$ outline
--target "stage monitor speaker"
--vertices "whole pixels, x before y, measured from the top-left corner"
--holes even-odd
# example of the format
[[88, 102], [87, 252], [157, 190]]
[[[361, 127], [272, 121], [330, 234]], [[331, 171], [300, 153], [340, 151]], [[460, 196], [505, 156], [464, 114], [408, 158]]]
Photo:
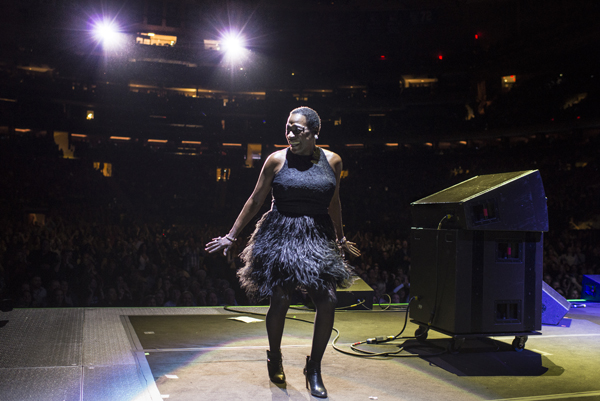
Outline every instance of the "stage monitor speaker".
[[482, 334], [530, 332], [541, 328], [543, 232], [521, 232], [430, 229], [412, 228], [411, 233], [411, 282], [410, 295], [418, 297], [410, 307], [410, 318], [421, 325], [425, 325], [444, 333], [455, 334]]
[[[428, 228], [437, 228], [440, 222], [445, 219], [443, 228], [452, 229], [482, 230], [491, 231], [529, 231], [548, 232], [548, 215], [546, 198], [539, 170], [528, 170], [515, 172], [477, 176], [419, 200], [412, 203], [411, 208], [413, 220], [413, 227]], [[445, 215], [451, 217], [444, 219]]]
[[587, 301], [600, 302], [600, 275], [584, 275], [582, 281], [582, 290], [581, 297]]
[[542, 324], [558, 325], [562, 319], [568, 312], [571, 306], [570, 302], [568, 301], [545, 282], [543, 282], [542, 307]]
[[366, 309], [373, 310], [373, 300], [374, 290], [365, 282], [357, 277], [351, 287], [347, 288], [336, 288], [337, 304], [337, 308], [342, 308], [363, 310]]

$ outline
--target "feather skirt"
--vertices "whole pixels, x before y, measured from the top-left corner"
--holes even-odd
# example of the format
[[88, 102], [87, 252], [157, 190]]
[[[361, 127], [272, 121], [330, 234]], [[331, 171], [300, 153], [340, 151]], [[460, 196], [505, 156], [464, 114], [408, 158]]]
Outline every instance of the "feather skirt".
[[262, 299], [272, 295], [273, 287], [280, 286], [288, 290], [301, 289], [329, 290], [333, 284], [347, 289], [351, 284], [352, 271], [342, 257], [336, 244], [333, 224], [329, 215], [306, 216], [285, 215], [274, 209], [264, 214], [257, 224], [248, 244], [240, 255], [244, 265], [237, 273], [241, 286], [252, 299]]

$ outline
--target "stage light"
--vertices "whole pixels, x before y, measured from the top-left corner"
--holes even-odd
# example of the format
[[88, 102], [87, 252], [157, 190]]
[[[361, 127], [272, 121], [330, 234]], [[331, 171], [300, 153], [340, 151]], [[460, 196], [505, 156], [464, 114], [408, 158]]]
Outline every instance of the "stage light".
[[245, 46], [245, 39], [241, 34], [233, 32], [229, 32], [222, 37], [221, 42], [221, 49], [224, 51], [226, 59], [231, 62], [238, 61], [245, 57], [248, 51]]
[[112, 49], [121, 46], [123, 42], [123, 36], [120, 30], [121, 30], [119, 26], [115, 21], [107, 19], [97, 21], [93, 22], [92, 34], [95, 40], [102, 44], [105, 49]]

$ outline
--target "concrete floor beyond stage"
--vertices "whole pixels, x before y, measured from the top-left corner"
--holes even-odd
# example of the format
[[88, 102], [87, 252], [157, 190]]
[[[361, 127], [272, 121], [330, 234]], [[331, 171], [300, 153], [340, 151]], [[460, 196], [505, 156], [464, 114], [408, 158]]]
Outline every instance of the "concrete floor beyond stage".
[[[286, 386], [276, 386], [268, 381], [265, 357], [267, 342], [263, 321], [247, 323], [231, 318], [248, 317], [259, 319], [266, 309], [258, 307], [237, 307], [238, 314], [221, 308], [132, 308], [18, 309], [0, 314], [0, 401], [43, 400], [178, 400], [313, 400], [305, 387], [302, 369], [311, 344], [312, 325], [298, 320], [287, 320], [283, 343], [284, 365], [288, 379]], [[441, 353], [451, 338], [432, 331], [424, 344], [410, 338], [405, 342], [406, 350], [397, 358], [360, 358], [343, 354], [329, 346], [323, 362], [323, 377], [331, 400], [502, 400], [523, 401], [546, 400], [600, 400], [600, 304], [588, 304], [586, 308], [571, 309], [560, 326], [543, 326], [541, 336], [530, 336], [523, 352], [513, 351], [511, 337], [468, 339], [456, 353]], [[349, 352], [349, 344], [377, 336], [398, 334], [404, 323], [405, 312], [401, 310], [382, 311], [377, 309], [370, 311], [341, 311], [336, 314], [336, 327], [341, 334], [337, 345]], [[362, 346], [372, 351], [396, 351], [398, 344]], [[288, 316], [311, 320], [314, 313], [304, 310], [291, 310]], [[413, 336], [417, 327], [409, 322], [404, 335]]]

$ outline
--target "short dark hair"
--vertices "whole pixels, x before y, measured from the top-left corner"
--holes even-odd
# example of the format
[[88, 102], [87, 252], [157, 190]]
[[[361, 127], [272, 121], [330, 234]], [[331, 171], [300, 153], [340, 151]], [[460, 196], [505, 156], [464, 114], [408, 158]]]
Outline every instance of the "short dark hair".
[[315, 131], [318, 133], [320, 132], [321, 124], [321, 119], [316, 111], [306, 106], [302, 106], [295, 109], [291, 111], [290, 115], [295, 114], [301, 114], [306, 118], [307, 126], [311, 131]]

